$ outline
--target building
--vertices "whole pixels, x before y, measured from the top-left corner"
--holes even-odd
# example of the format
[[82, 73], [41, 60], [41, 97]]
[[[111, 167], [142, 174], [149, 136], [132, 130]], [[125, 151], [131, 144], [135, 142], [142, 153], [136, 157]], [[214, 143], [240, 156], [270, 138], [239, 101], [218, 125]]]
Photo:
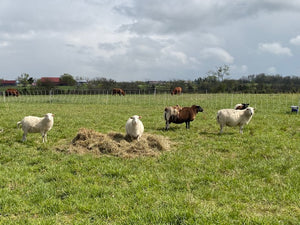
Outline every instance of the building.
[[82, 85], [87, 84], [87, 80], [76, 80], [77, 86], [81, 86]]
[[41, 83], [45, 83], [50, 82], [56, 86], [64, 85], [61, 83], [61, 82], [59, 77], [41, 77], [40, 81]]
[[1, 86], [17, 86], [17, 81], [15, 80], [1, 80]]

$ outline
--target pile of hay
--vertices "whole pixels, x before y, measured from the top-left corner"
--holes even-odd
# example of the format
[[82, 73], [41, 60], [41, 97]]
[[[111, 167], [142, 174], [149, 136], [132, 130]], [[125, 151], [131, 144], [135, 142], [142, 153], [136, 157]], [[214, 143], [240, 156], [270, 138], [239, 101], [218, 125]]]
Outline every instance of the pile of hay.
[[170, 142], [166, 137], [150, 134], [144, 133], [139, 141], [135, 140], [131, 140], [131, 138], [120, 133], [113, 133], [103, 134], [90, 129], [81, 128], [69, 146], [65, 147], [57, 148], [58, 151], [65, 151], [71, 153], [83, 154], [87, 153], [91, 153], [97, 155], [109, 154], [110, 155], [127, 158], [133, 158], [139, 156], [155, 156], [159, 155], [162, 151], [166, 151], [170, 149]]

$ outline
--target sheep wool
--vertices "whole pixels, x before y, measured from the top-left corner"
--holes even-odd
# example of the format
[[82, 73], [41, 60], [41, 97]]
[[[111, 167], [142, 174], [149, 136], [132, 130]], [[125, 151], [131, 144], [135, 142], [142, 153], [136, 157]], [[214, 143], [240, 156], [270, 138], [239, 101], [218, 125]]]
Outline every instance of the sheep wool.
[[141, 120], [141, 116], [135, 115], [133, 116], [131, 116], [127, 121], [125, 126], [126, 132], [127, 135], [138, 140], [139, 142], [139, 140], [142, 135], [144, 131], [144, 126]]
[[240, 128], [240, 133], [243, 133], [243, 129], [244, 125], [248, 124], [252, 118], [252, 117], [254, 114], [254, 108], [250, 107], [247, 108], [243, 110], [227, 109], [222, 109], [218, 111], [217, 116], [217, 121], [220, 125], [220, 133], [224, 132], [223, 131], [223, 127], [226, 126], [234, 127], [235, 126], [239, 126]]
[[179, 112], [182, 108], [181, 106], [177, 105], [175, 106], [170, 106], [165, 108], [164, 113], [164, 118], [166, 122], [166, 128], [164, 129], [168, 130], [169, 128], [169, 124], [179, 116]]
[[28, 133], [41, 133], [43, 138], [43, 143], [47, 141], [47, 132], [51, 130], [53, 126], [54, 122], [53, 116], [55, 115], [51, 113], [47, 113], [44, 117], [28, 116], [25, 117], [20, 121], [17, 123], [18, 128], [21, 124], [22, 127], [23, 133], [24, 131], [22, 141], [26, 141], [26, 137]]
[[164, 117], [166, 122], [166, 126], [165, 129], [168, 130], [169, 128], [169, 124], [173, 122], [173, 123], [177, 124], [186, 123], [186, 129], [189, 129], [190, 127], [190, 122], [194, 120], [198, 112], [203, 112], [203, 110], [200, 106], [194, 105], [193, 105], [190, 107], [183, 107], [183, 108], [177, 105], [177, 106], [170, 107], [166, 107], [164, 113]]

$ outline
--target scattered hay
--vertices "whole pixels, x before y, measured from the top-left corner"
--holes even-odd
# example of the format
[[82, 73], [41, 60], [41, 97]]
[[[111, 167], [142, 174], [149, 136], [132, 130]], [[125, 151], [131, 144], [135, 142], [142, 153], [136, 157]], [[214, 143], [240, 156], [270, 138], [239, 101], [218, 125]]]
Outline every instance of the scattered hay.
[[155, 156], [159, 155], [162, 151], [166, 151], [170, 149], [170, 142], [166, 137], [150, 134], [144, 133], [139, 141], [133, 140], [129, 137], [120, 133], [113, 133], [103, 134], [90, 129], [81, 128], [69, 146], [55, 148], [59, 151], [65, 151], [65, 152], [81, 154], [90, 153], [97, 155], [102, 155], [106, 154], [126, 158], [132, 158], [140, 156]]

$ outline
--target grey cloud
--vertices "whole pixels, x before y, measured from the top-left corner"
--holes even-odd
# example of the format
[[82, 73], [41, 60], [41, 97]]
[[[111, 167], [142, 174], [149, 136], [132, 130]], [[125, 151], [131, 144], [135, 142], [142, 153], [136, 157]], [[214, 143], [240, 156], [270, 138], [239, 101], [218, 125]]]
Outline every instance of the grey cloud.
[[112, 43], [100, 43], [98, 44], [98, 48], [101, 49], [108, 51], [112, 51], [119, 48], [123, 48], [124, 47], [124, 43], [120, 42], [116, 42]]
[[260, 43], [259, 46], [259, 50], [263, 52], [266, 52], [277, 55], [284, 55], [291, 56], [293, 55], [290, 49], [286, 47], [282, 47], [282, 45], [281, 44], [277, 42], [272, 42], [274, 43]]
[[250, 1], [240, 0], [234, 0], [229, 3], [225, 1], [211, 0], [213, 1], [192, 1], [170, 0], [163, 1], [157, 0], [152, 0], [151, 3], [146, 0], [134, 0], [132, 6], [122, 5], [115, 7], [115, 10], [122, 14], [131, 17], [134, 21], [128, 24], [123, 24], [120, 29], [122, 31], [126, 30], [137, 33], [148, 34], [158, 33], [162, 34], [173, 33], [182, 33], [199, 29], [204, 31], [211, 26], [219, 26], [236, 20], [250, 17], [266, 11], [273, 12], [288, 10], [296, 11], [300, 9], [300, 2], [295, 0], [289, 0], [285, 1], [277, 0], [254, 0]]
[[[118, 52], [110, 56], [109, 58], [101, 56], [94, 62], [94, 68], [104, 74], [109, 73], [112, 78], [120, 80], [129, 79], [135, 80], [154, 79], [158, 80], [163, 79], [174, 79], [181, 76], [185, 73], [186, 70], [194, 72], [190, 72], [195, 74], [197, 69], [193, 65], [196, 60], [188, 57], [185, 53], [175, 48], [173, 40], [167, 40], [155, 39], [147, 37], [134, 37], [129, 39], [127, 45], [122, 45], [125, 49], [125, 51], [121, 53]], [[106, 44], [100, 46], [104, 47], [113, 48], [119, 45], [119, 43], [117, 45], [111, 44], [113, 45]]]
[[31, 30], [38, 32], [40, 31], [71, 32], [71, 31], [83, 28], [88, 27], [92, 24], [91, 21], [96, 22], [97, 18], [97, 8], [94, 6], [86, 4], [82, 1], [63, 2], [58, 0], [44, 1], [30, 0], [26, 1], [14, 0], [16, 1], [3, 0], [0, 4], [0, 27], [2, 32], [8, 32], [12, 33], [16, 32], [21, 33], [27, 32]]
[[290, 39], [290, 43], [294, 45], [298, 45], [299, 47], [300, 43], [300, 35], [297, 36], [297, 37]]
[[[276, 71], [288, 74], [300, 73], [298, 62], [299, 35], [300, 27], [295, 21], [299, 20], [299, 7], [300, 1], [296, 0], [233, 0], [229, 1], [211, 0], [207, 1], [193, 0], [186, 1], [176, 0], [78, 0], [67, 1], [55, 0], [50, 1], [28, 0], [0, 0], [0, 78], [12, 75], [16, 77], [25, 72], [33, 76], [38, 75], [56, 76], [65, 72], [80, 76], [106, 76], [110, 78], [119, 80], [170, 79], [193, 79], [225, 63], [232, 67], [232, 77], [263, 72], [276, 64]], [[281, 43], [276, 45], [271, 43]]]

